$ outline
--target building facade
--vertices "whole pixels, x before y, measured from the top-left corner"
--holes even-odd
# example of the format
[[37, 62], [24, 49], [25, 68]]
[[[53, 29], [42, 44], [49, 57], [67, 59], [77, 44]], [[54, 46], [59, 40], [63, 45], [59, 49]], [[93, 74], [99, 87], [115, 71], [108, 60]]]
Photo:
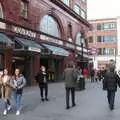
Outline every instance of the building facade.
[[92, 58], [93, 58], [94, 66], [97, 69], [106, 68], [106, 67], [110, 60], [116, 61], [116, 66], [118, 66], [118, 27], [119, 29], [118, 22], [117, 23], [118, 19], [118, 18], [112, 18], [108, 19], [103, 19], [91, 20], [89, 21], [91, 25], [90, 29], [88, 33], [88, 41], [89, 45], [88, 45], [90, 49], [94, 51], [94, 52], [89, 53]]
[[[0, 50], [1, 48], [0, 57], [0, 69], [8, 68], [12, 73], [16, 67], [20, 68], [23, 73], [27, 79], [28, 84], [34, 83], [34, 77], [39, 70], [41, 65], [44, 65], [51, 74], [50, 79], [60, 79], [61, 74], [64, 68], [64, 64], [68, 61], [72, 60], [72, 61], [76, 62], [76, 57], [80, 54], [83, 49], [83, 56], [87, 58], [87, 33], [89, 25], [87, 21], [87, 4], [86, 0], [4, 0], [6, 1], [0, 0]], [[84, 45], [81, 49], [81, 42]]]

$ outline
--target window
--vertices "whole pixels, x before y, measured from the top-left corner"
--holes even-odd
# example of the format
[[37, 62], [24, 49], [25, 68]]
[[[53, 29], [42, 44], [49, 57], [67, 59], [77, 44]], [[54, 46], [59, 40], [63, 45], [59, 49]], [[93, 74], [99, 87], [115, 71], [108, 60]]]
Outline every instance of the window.
[[104, 30], [115, 30], [117, 28], [116, 23], [108, 23], [104, 24], [104, 28], [103, 26]]
[[86, 2], [86, 0], [81, 0], [82, 2]]
[[59, 25], [55, 19], [51, 16], [49, 15], [45, 15], [47, 16], [44, 16], [40, 23], [40, 30], [45, 33], [49, 34], [56, 37], [61, 37], [60, 29]]
[[72, 25], [70, 24], [68, 24], [68, 30], [66, 31], [68, 31], [67, 35], [69, 36], [67, 37], [72, 39]]
[[103, 55], [115, 55], [115, 48], [104, 48], [103, 51]]
[[74, 7], [74, 11], [78, 14], [81, 15], [81, 9], [79, 5], [75, 5]]
[[85, 40], [82, 34], [83, 33], [78, 32], [80, 33], [77, 33], [76, 39], [76, 43], [77, 45], [81, 45], [82, 42], [84, 47], [85, 47]]
[[100, 24], [97, 25], [97, 30], [102, 30], [102, 25]]
[[72, 0], [63, 0], [63, 1], [66, 5], [70, 7], [71, 1]]
[[3, 11], [1, 3], [0, 4], [0, 18], [3, 18]]
[[85, 20], [86, 18], [86, 12], [83, 10], [81, 10], [81, 18], [82, 16]]
[[103, 42], [116, 42], [117, 38], [116, 36], [103, 36]]
[[90, 36], [89, 39], [89, 43], [93, 43], [93, 36]]
[[102, 36], [97, 36], [97, 42], [102, 42]]
[[21, 0], [21, 16], [25, 18], [28, 18], [28, 2], [23, 0]]
[[93, 29], [92, 23], [89, 28], [89, 31], [92, 31]]
[[102, 55], [102, 48], [98, 48], [97, 51], [98, 55]]

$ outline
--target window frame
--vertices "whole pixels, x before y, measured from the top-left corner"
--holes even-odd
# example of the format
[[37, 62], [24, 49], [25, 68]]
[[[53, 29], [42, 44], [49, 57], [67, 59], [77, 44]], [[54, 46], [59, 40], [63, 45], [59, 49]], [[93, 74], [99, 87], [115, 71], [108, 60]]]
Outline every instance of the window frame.
[[[20, 16], [25, 19], [28, 19], [28, 14], [29, 14], [29, 1], [28, 0], [22, 0], [20, 1], [20, 5], [21, 7], [20, 7]], [[24, 7], [22, 8], [22, 3]], [[23, 12], [25, 13], [23, 14]], [[24, 15], [24, 14], [26, 14]], [[26, 8], [25, 7], [26, 7]]]

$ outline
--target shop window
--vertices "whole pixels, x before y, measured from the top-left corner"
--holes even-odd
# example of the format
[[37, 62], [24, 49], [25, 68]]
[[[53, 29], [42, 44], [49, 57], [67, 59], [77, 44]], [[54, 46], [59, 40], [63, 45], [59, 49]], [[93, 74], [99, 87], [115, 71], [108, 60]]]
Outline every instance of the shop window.
[[58, 37], [60, 38], [61, 36], [60, 28], [58, 23], [52, 16], [48, 15], [44, 16], [40, 23], [40, 31], [41, 31], [48, 34], [53, 36]]
[[26, 0], [21, 0], [21, 16], [24, 18], [28, 18], [28, 1]]
[[3, 11], [1, 3], [0, 4], [0, 18], [3, 18]]

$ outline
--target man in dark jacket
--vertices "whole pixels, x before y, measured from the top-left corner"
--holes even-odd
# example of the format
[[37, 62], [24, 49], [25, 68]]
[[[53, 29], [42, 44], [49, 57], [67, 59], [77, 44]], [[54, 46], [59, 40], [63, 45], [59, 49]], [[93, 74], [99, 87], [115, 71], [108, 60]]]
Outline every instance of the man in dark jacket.
[[93, 67], [90, 72], [91, 80], [91, 82], [94, 82], [94, 75], [95, 73]]
[[[43, 66], [41, 66], [41, 69], [39, 73], [35, 76], [36, 80], [36, 81], [38, 84], [40, 89], [41, 99], [43, 102], [44, 100], [48, 101], [48, 75], [46, 71], [46, 68]], [[43, 94], [44, 90], [45, 88], [45, 100]]]
[[107, 94], [109, 106], [112, 111], [114, 109], [114, 105], [115, 93], [117, 90], [117, 86], [118, 84], [120, 88], [120, 79], [117, 74], [116, 74], [114, 70], [115, 68], [113, 66], [109, 66], [109, 68], [107, 72], [105, 73], [103, 81], [103, 89], [106, 90], [107, 90]]
[[71, 63], [69, 63], [64, 71], [63, 75], [63, 79], [65, 80], [66, 96], [66, 109], [67, 109], [71, 108], [69, 106], [69, 99], [70, 93], [71, 91], [72, 104], [73, 108], [76, 104], [75, 103], [75, 91], [77, 76], [77, 71], [73, 68], [73, 64]]

